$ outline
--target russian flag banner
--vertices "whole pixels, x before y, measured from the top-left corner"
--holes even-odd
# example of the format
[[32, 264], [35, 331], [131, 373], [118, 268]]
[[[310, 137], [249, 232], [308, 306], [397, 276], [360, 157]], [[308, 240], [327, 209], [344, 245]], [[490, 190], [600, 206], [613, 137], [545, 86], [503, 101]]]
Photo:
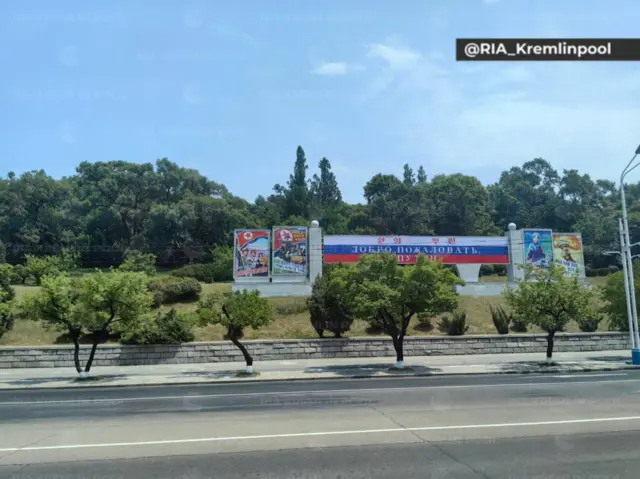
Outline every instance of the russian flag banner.
[[509, 264], [509, 257], [507, 237], [434, 237], [412, 236], [355, 236], [329, 235], [324, 238], [323, 263], [355, 263], [363, 255], [372, 254], [391, 253], [396, 255], [400, 264], [415, 264], [418, 254], [424, 254], [431, 259], [440, 261], [445, 264]]

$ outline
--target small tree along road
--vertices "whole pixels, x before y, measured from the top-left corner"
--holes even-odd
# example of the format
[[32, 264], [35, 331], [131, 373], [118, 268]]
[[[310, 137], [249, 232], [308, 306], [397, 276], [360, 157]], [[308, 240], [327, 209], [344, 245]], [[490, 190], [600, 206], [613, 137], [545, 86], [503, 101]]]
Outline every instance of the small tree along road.
[[330, 269], [321, 276], [315, 279], [312, 289], [311, 295], [307, 300], [307, 304], [311, 323], [320, 337], [323, 337], [325, 329], [331, 331], [337, 339], [343, 336], [341, 335], [349, 330], [353, 321], [353, 316], [349, 308], [346, 292], [346, 285], [344, 281], [336, 280], [331, 279], [333, 274], [340, 274], [338, 271], [345, 268], [343, 265], [339, 264]]
[[403, 343], [410, 322], [414, 315], [422, 312], [427, 316], [435, 316], [444, 312], [451, 312], [457, 307], [458, 299], [452, 287], [457, 284], [465, 284], [439, 262], [428, 260], [425, 255], [418, 255], [415, 265], [409, 266], [399, 266], [396, 256], [389, 253], [379, 255], [363, 255], [354, 268], [343, 268], [335, 271], [330, 280], [342, 282], [338, 289], [344, 288], [347, 292], [349, 307], [354, 316], [362, 319], [382, 330], [392, 338], [397, 360], [396, 367], [400, 369], [404, 367]]
[[526, 275], [527, 279], [520, 282], [517, 287], [505, 289], [504, 295], [506, 302], [512, 309], [515, 315], [539, 327], [547, 333], [547, 346], [546, 357], [549, 362], [552, 357], [555, 333], [564, 331], [568, 323], [572, 320], [578, 322], [583, 320], [597, 317], [597, 313], [591, 305], [593, 293], [589, 287], [580, 283], [577, 277], [569, 277], [565, 275], [564, 267], [552, 263], [548, 269], [542, 268], [534, 270], [530, 267]]
[[[144, 273], [113, 271], [108, 273], [96, 272], [76, 281], [64, 275], [46, 276], [41, 279], [41, 289], [36, 293], [25, 298], [21, 306], [23, 314], [30, 319], [44, 322], [46, 327], [67, 331], [74, 345], [74, 361], [77, 372], [83, 377], [87, 376], [91, 368], [98, 345], [107, 340], [115, 324], [120, 329], [128, 327], [132, 322], [143, 319], [150, 311], [154, 298], [147, 288], [148, 278]], [[80, 341], [81, 337], [90, 337], [92, 345], [88, 359], [83, 371], [80, 360]]]
[[246, 373], [253, 374], [253, 358], [246, 348], [240, 341], [244, 335], [244, 328], [249, 327], [257, 329], [272, 322], [274, 318], [272, 309], [266, 298], [260, 297], [259, 291], [252, 291], [245, 290], [227, 294], [211, 293], [198, 303], [197, 314], [202, 325], [219, 324], [226, 328], [226, 336], [242, 353], [246, 363]]

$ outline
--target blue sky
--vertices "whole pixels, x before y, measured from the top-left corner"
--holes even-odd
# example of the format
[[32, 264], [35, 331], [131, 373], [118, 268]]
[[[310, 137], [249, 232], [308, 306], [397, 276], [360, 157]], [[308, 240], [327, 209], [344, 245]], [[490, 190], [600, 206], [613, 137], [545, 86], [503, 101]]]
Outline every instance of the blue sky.
[[589, 62], [545, 63], [455, 63], [455, 37], [637, 37], [640, 3], [636, 0], [406, 0], [397, 3], [384, 0], [269, 1], [217, 2], [208, 1], [138, 0], [101, 2], [8, 0], [0, 4], [0, 59], [3, 73], [0, 95], [0, 173], [42, 169], [56, 177], [72, 174], [78, 162], [120, 160], [149, 163], [163, 157], [198, 170], [249, 200], [269, 192], [274, 183], [285, 183], [292, 169], [297, 144], [304, 145], [312, 174], [322, 156], [330, 158], [347, 201], [362, 201], [362, 184], [376, 172], [401, 174], [403, 164], [424, 165], [428, 175], [459, 172], [476, 175], [485, 183], [496, 181], [501, 170], [542, 155], [558, 168], [577, 168], [598, 177], [614, 179], [640, 141], [640, 63]]

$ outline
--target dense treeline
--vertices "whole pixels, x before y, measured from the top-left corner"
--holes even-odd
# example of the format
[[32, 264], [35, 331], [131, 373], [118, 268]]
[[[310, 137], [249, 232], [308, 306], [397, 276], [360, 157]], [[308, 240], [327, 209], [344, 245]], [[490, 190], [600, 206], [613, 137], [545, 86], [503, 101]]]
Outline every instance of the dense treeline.
[[[63, 250], [79, 251], [84, 267], [118, 265], [126, 250], [155, 253], [161, 266], [210, 261], [212, 246], [232, 244], [232, 229], [239, 227], [270, 227], [275, 224], [308, 224], [310, 219], [318, 219], [327, 234], [485, 235], [502, 234], [508, 223], [515, 222], [520, 227], [545, 227], [560, 231], [578, 231], [583, 234], [586, 262], [591, 267], [604, 267], [616, 260], [601, 254], [615, 245], [619, 212], [618, 186], [607, 180], [594, 180], [576, 170], [557, 171], [544, 159], [538, 158], [503, 172], [496, 183], [485, 188], [477, 178], [461, 174], [429, 176], [421, 165], [415, 172], [406, 164], [401, 178], [388, 174], [377, 174], [364, 185], [365, 204], [346, 204], [328, 159], [324, 158], [318, 164], [318, 173], [310, 177], [303, 147], [298, 147], [293, 171], [285, 185], [276, 184], [268, 197], [258, 196], [253, 203], [233, 195], [225, 186], [205, 177], [195, 170], [183, 168], [167, 159], [159, 159], [155, 165], [116, 161], [104, 163], [81, 162], [73, 176], [56, 180], [41, 170], [16, 175], [10, 172], [0, 183], [0, 262], [21, 263], [25, 254], [56, 254]], [[628, 185], [631, 234], [640, 233], [640, 184]]]

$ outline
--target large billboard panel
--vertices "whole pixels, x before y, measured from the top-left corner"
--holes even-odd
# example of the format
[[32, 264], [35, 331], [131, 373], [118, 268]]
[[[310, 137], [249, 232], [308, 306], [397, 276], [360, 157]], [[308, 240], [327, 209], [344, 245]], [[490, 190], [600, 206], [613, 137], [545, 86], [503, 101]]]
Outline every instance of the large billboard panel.
[[351, 236], [329, 235], [324, 237], [323, 258], [323, 263], [356, 263], [362, 255], [383, 253], [388, 252], [397, 255], [399, 264], [415, 264], [418, 254], [425, 254], [431, 259], [440, 261], [445, 264], [509, 264], [508, 244], [506, 237], [466, 237], [462, 236], [452, 237], [402, 236]]
[[295, 226], [274, 226], [273, 231], [272, 276], [307, 276], [308, 251], [308, 234], [307, 227]]
[[567, 275], [585, 278], [585, 269], [582, 239], [580, 233], [553, 233], [553, 257], [554, 263], [564, 266]]
[[270, 230], [246, 229], [235, 229], [234, 234], [234, 279], [241, 278], [269, 278], [270, 240]]
[[553, 248], [552, 230], [548, 229], [523, 229], [524, 255], [524, 265], [532, 265], [534, 269], [541, 268], [548, 268], [554, 259]]

